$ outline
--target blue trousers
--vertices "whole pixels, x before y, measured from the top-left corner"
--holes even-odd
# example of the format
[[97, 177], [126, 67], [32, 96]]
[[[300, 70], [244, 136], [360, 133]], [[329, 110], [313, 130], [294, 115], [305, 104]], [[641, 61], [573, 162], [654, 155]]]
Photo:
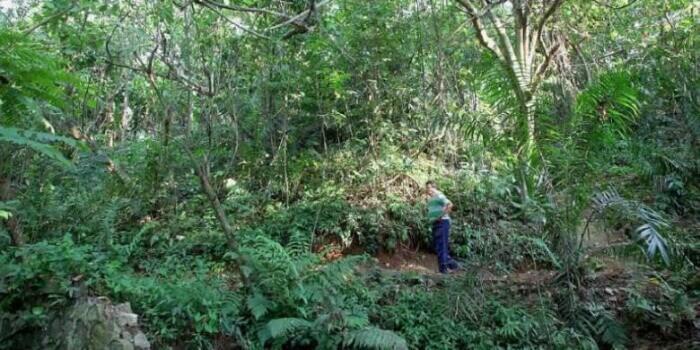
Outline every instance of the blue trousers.
[[458, 267], [458, 264], [449, 256], [449, 233], [451, 224], [449, 219], [439, 219], [433, 223], [432, 230], [434, 248], [438, 258], [439, 271], [443, 273], [447, 272], [447, 269], [454, 269]]

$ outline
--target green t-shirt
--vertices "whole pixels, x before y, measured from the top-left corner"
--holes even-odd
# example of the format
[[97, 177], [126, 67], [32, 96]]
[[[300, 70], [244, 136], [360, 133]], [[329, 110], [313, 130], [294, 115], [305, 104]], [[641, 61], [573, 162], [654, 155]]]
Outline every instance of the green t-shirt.
[[428, 218], [431, 223], [436, 221], [440, 219], [445, 219], [450, 220], [449, 216], [444, 212], [447, 205], [452, 202], [442, 193], [438, 191], [435, 195], [428, 199], [427, 205], [428, 211]]

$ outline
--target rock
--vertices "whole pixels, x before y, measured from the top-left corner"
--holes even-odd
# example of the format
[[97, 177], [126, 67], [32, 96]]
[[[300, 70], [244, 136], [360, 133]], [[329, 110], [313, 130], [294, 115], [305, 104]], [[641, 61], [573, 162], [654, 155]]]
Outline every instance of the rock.
[[150, 349], [150, 344], [145, 336], [142, 332], [140, 332], [134, 336], [134, 341], [133, 339], [134, 346], [138, 349]]
[[41, 344], [35, 348], [63, 350], [83, 349], [88, 350], [149, 350], [151, 346], [145, 335], [138, 327], [138, 315], [133, 313], [128, 303], [114, 305], [106, 298], [87, 298], [79, 301], [66, 309], [64, 313], [54, 318], [41, 338]]
[[137, 326], [138, 320], [138, 315], [131, 313], [121, 313], [117, 315], [117, 318], [119, 326], [123, 327], [127, 326], [129, 327], [133, 327]]

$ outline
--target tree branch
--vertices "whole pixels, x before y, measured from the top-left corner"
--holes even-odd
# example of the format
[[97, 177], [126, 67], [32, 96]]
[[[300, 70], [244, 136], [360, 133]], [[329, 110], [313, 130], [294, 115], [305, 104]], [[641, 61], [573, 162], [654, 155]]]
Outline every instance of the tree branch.
[[499, 52], [498, 47], [494, 40], [490, 37], [485, 29], [481, 20], [481, 15], [477, 15], [477, 10], [471, 0], [456, 0], [464, 9], [470, 17], [472, 23], [476, 33], [477, 39], [481, 45], [491, 52], [495, 56], [500, 60], [504, 60], [501, 53]]
[[[501, 50], [506, 61], [512, 70], [515, 72], [516, 65], [515, 64], [515, 60], [517, 60], [517, 56], [514, 50], [510, 39], [504, 29], [505, 27], [498, 17], [497, 17], [489, 7], [486, 11], [486, 14], [490, 19], [493, 23], [496, 30], [497, 38], [500, 43]], [[522, 72], [522, 62], [517, 62], [519, 63], [517, 68]]]
[[209, 9], [226, 21], [231, 24], [235, 27], [243, 31], [253, 35], [260, 38], [267, 39], [272, 39], [268, 37], [255, 31], [232, 20], [218, 10], [215, 6], [210, 4], [211, 3], [207, 1], [201, 2], [203, 1], [196, 1], [196, 2]]
[[290, 17], [283, 13], [278, 12], [266, 9], [258, 8], [254, 8], [232, 5], [225, 4], [210, 0], [196, 0], [193, 2], [210, 8], [215, 7], [228, 10], [240, 12], [255, 13], [260, 13], [267, 14], [279, 17], [288, 18]]
[[288, 17], [288, 20], [268, 28], [264, 31], [269, 31], [277, 29], [287, 25], [295, 23], [299, 25], [303, 25], [299, 20], [306, 16], [311, 16], [312, 12], [330, 2], [330, 0], [326, 0], [318, 3], [314, 6], [292, 17]]
[[547, 52], [544, 61], [539, 65], [535, 71], [533, 79], [530, 85], [529, 90], [535, 92], [538, 86], [541, 82], [547, 69], [551, 62], [553, 57], [557, 52], [561, 45], [561, 43], [557, 41]]
[[[26, 36], [30, 34], [35, 30], [46, 24], [67, 14], [71, 12], [75, 7], [74, 3], [67, 8], [45, 18], [34, 25], [22, 31], [22, 34]], [[86, 5], [77, 9], [79, 11], [80, 11], [86, 8]]]
[[551, 5], [547, 8], [542, 16], [533, 29], [532, 33], [530, 37], [530, 42], [529, 44], [531, 48], [530, 55], [528, 59], [531, 63], [534, 57], [538, 43], [539, 44], [544, 26], [549, 19], [562, 4], [563, 4], [564, 0], [554, 0]]

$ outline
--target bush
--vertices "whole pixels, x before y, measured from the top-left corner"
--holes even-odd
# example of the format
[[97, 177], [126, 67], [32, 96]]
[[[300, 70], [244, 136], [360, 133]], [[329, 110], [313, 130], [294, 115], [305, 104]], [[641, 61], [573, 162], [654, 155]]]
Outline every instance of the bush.
[[0, 338], [0, 348], [22, 348], [23, 342], [31, 341], [33, 333], [44, 327], [54, 314], [70, 303], [72, 299], [86, 295], [90, 289], [97, 287], [103, 277], [104, 267], [107, 262], [106, 256], [89, 245], [77, 246], [69, 235], [65, 235], [62, 239], [10, 248], [0, 253]]

